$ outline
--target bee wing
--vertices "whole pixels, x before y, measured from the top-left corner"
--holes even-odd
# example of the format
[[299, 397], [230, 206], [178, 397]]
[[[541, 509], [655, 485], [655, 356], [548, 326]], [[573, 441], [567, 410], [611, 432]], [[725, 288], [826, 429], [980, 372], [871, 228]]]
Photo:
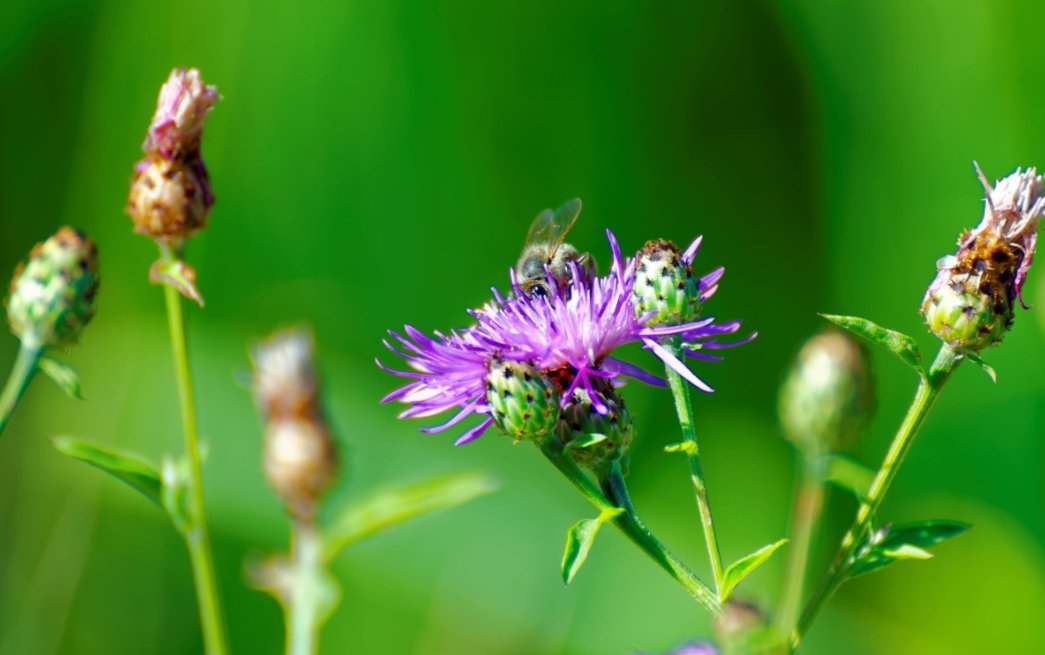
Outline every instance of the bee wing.
[[533, 221], [526, 241], [527, 245], [537, 243], [548, 244], [554, 247], [561, 244], [569, 231], [577, 221], [581, 210], [582, 204], [578, 197], [567, 202], [553, 212], [549, 209], [542, 211]]

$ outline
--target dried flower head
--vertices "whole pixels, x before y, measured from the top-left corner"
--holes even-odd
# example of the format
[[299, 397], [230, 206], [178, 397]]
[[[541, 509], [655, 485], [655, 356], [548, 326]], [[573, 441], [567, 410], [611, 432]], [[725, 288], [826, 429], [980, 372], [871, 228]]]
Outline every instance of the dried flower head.
[[959, 249], [955, 255], [941, 258], [937, 263], [938, 273], [925, 294], [921, 310], [931, 330], [957, 352], [975, 352], [1000, 342], [1013, 322], [1015, 302], [1023, 304], [1021, 292], [1035, 252], [1038, 227], [1045, 207], [1042, 178], [1034, 168], [1016, 171], [992, 187], [977, 166], [977, 171], [986, 190], [984, 218], [974, 230], [963, 233], [958, 240]]
[[198, 152], [202, 133], [207, 115], [220, 97], [215, 86], [204, 84], [197, 68], [187, 69], [183, 68], [174, 69], [162, 87], [158, 97], [157, 108], [150, 125], [146, 139], [142, 147], [146, 153], [157, 153], [167, 158], [175, 158], [187, 153]]
[[337, 452], [320, 405], [319, 385], [314, 372], [312, 336], [304, 330], [296, 329], [279, 332], [252, 348], [252, 359], [254, 366], [254, 394], [259, 411], [266, 422], [263, 463], [267, 481], [283, 500], [291, 514], [302, 520], [311, 520], [316, 512], [318, 501], [333, 480], [337, 465]]
[[785, 436], [796, 446], [822, 452], [842, 448], [852, 443], [868, 424], [874, 405], [873, 384], [868, 356], [864, 345], [845, 333], [831, 329], [810, 338], [799, 352], [782, 386], [779, 401], [779, 413]]
[[635, 278], [635, 260], [625, 260], [613, 235], [607, 231], [613, 258], [610, 274], [587, 279], [579, 270], [572, 271], [573, 282], [567, 293], [559, 293], [557, 285], [549, 281], [550, 295], [536, 296], [522, 292], [512, 273], [512, 293], [505, 296], [494, 290], [494, 300], [472, 314], [475, 324], [465, 329], [432, 338], [407, 325], [404, 336], [391, 332], [398, 345], [384, 344], [405, 359], [412, 371], [399, 371], [380, 366], [386, 371], [415, 380], [385, 397], [384, 402], [395, 400], [412, 405], [400, 417], [427, 417], [453, 409], [458, 411], [446, 424], [421, 431], [432, 432], [447, 429], [472, 414], [488, 415], [482, 423], [466, 431], [457, 441], [458, 445], [475, 439], [495, 422], [487, 396], [488, 361], [495, 355], [505, 361], [526, 362], [536, 370], [546, 372], [563, 382], [559, 392], [560, 410], [570, 403], [577, 389], [585, 390], [595, 411], [606, 416], [611, 409], [596, 387], [598, 380], [619, 381], [624, 375], [662, 386], [663, 381], [641, 369], [611, 357], [611, 353], [628, 343], [641, 343], [692, 384], [705, 391], [712, 390], [677, 357], [658, 342], [665, 336], [679, 335], [688, 341], [686, 354], [702, 359], [711, 359], [701, 349], [728, 347], [715, 339], [739, 330], [740, 321], [717, 324], [710, 318], [667, 326], [647, 324], [652, 313], [637, 314], [630, 300]]
[[32, 249], [27, 261], [15, 270], [6, 304], [8, 318], [12, 331], [20, 338], [26, 347], [37, 348], [73, 344], [93, 316], [95, 298], [99, 283], [97, 264], [97, 249], [93, 240], [73, 228], [63, 227], [52, 236]]

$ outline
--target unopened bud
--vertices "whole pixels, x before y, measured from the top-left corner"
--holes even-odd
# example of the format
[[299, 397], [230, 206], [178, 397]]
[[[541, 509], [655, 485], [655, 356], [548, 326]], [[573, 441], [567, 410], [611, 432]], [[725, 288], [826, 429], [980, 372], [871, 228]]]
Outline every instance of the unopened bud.
[[925, 294], [921, 309], [930, 330], [957, 352], [976, 352], [1000, 342], [1013, 322], [1015, 304], [1022, 301], [1021, 292], [1035, 252], [1038, 227], [1045, 207], [1042, 178], [1032, 167], [1025, 171], [1019, 170], [1001, 180], [992, 188], [980, 171], [981, 180], [987, 192], [983, 220], [974, 230], [963, 233], [958, 241], [959, 249], [955, 255], [942, 258], [937, 263], [938, 273]]
[[599, 378], [592, 387], [599, 396], [595, 404], [588, 391], [581, 387], [577, 388], [563, 411], [557, 430], [560, 440], [567, 446], [579, 439], [586, 440], [598, 435], [599, 440], [587, 445], [571, 447], [570, 451], [576, 463], [601, 477], [608, 472], [611, 464], [624, 458], [634, 436], [633, 421], [623, 399], [609, 381]]
[[207, 173], [200, 159], [187, 161], [154, 155], [138, 163], [128, 200], [128, 210], [135, 225], [136, 232], [158, 239], [185, 239], [205, 226], [208, 214], [213, 202]]
[[655, 312], [648, 325], [671, 325], [692, 321], [700, 315], [701, 307], [699, 281], [693, 274], [691, 266], [686, 262], [677, 246], [670, 241], [655, 240], [647, 242], [637, 257], [632, 299], [637, 315], [641, 316], [651, 312]]
[[337, 466], [337, 453], [319, 402], [319, 385], [314, 372], [313, 357], [313, 342], [310, 334], [303, 330], [287, 330], [276, 334], [253, 348], [252, 359], [254, 366], [254, 393], [259, 411], [266, 421], [263, 465], [268, 482], [284, 502], [291, 514], [301, 520], [313, 520], [319, 500], [334, 478]]
[[496, 424], [506, 434], [516, 440], [536, 439], [549, 434], [555, 426], [559, 413], [559, 394], [553, 382], [529, 362], [508, 360], [495, 355], [487, 363], [487, 401]]
[[219, 98], [216, 86], [204, 84], [198, 69], [177, 68], [173, 70], [161, 89], [156, 110], [142, 149], [147, 153], [158, 153], [168, 158], [199, 151], [200, 140], [207, 115]]
[[828, 330], [809, 339], [801, 349], [782, 387], [779, 402], [779, 413], [785, 436], [798, 447], [825, 450], [841, 449], [852, 443], [866, 427], [874, 407], [873, 384], [867, 354], [863, 345], [843, 332]]
[[9, 322], [12, 330], [27, 347], [39, 348], [72, 344], [93, 316], [95, 298], [99, 283], [97, 264], [97, 250], [93, 240], [73, 228], [63, 227], [51, 237], [33, 248], [27, 261], [16, 269], [6, 304]]

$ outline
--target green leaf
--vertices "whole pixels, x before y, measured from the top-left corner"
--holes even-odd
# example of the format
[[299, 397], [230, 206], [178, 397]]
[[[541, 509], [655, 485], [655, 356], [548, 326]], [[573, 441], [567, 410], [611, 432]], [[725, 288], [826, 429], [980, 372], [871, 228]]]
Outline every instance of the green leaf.
[[697, 445], [695, 441], [689, 440], [678, 443], [670, 444], [664, 447], [664, 452], [669, 453], [681, 452], [689, 454], [697, 454]]
[[324, 531], [324, 558], [329, 559], [335, 556], [345, 547], [379, 532], [424, 514], [456, 506], [492, 492], [500, 485], [496, 480], [484, 473], [467, 473], [447, 476], [382, 491], [359, 503], [349, 505], [336, 517]]
[[567, 534], [566, 544], [562, 562], [562, 576], [565, 584], [568, 586], [586, 560], [597, 533], [602, 524], [623, 513], [623, 508], [605, 509], [596, 519], [583, 519], [571, 527]]
[[565, 446], [565, 450], [583, 449], [597, 444], [608, 439], [607, 435], [599, 433], [590, 433], [573, 440]]
[[997, 375], [993, 367], [988, 364], [976, 353], [965, 353], [964, 357], [978, 366], [991, 378], [992, 382], [997, 383]]
[[825, 481], [832, 483], [854, 494], [861, 501], [865, 500], [876, 473], [863, 464], [849, 457], [838, 454], [830, 454], [825, 475]]
[[161, 506], [162, 484], [160, 475], [155, 466], [143, 459], [136, 456], [122, 453], [69, 436], [57, 436], [51, 440], [56, 449], [64, 454], [98, 468], [131, 486], [155, 503]]
[[177, 458], [166, 456], [163, 461], [161, 479], [162, 479], [161, 502], [175, 528], [181, 534], [186, 535], [193, 523], [186, 500], [186, 492], [190, 478], [188, 459], [184, 456]]
[[723, 603], [728, 599], [735, 588], [745, 577], [770, 558], [774, 552], [787, 543], [787, 539], [783, 539], [766, 546], [738, 560], [728, 567], [723, 576], [723, 584], [719, 594]]
[[193, 267], [180, 259], [173, 259], [161, 258], [155, 262], [150, 269], [150, 283], [170, 286], [176, 290], [185, 297], [203, 307], [204, 301], [196, 286], [196, 273]]
[[38, 363], [38, 368], [49, 377], [70, 397], [78, 400], [82, 400], [80, 380], [75, 370], [70, 366], [54, 359], [48, 356], [42, 356]]
[[894, 354], [917, 371], [920, 375], [924, 374], [921, 362], [921, 355], [917, 344], [913, 338], [905, 334], [884, 328], [866, 319], [856, 317], [821, 314], [821, 316], [833, 323], [860, 336]]
[[849, 566], [848, 576], [854, 577], [875, 571], [896, 561], [907, 559], [928, 559], [932, 557], [928, 549], [969, 529], [970, 525], [962, 522], [947, 520], [931, 520], [887, 526], [871, 534], [865, 542], [857, 551]]

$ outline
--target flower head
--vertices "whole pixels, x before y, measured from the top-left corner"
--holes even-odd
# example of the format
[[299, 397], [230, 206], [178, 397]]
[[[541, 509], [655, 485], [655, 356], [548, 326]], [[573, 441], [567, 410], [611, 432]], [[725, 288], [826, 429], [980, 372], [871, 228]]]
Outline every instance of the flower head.
[[[669, 325], [650, 325], [653, 312], [636, 313], [631, 300], [636, 268], [634, 258], [624, 259], [614, 236], [607, 231], [613, 257], [610, 273], [604, 277], [584, 276], [576, 269], [571, 277], [575, 281], [563, 293], [549, 280], [550, 295], [534, 296], [522, 292], [512, 273], [512, 292], [505, 296], [494, 289], [494, 300], [479, 310], [471, 311], [475, 324], [463, 330], [430, 337], [407, 325], [406, 336], [390, 333], [398, 343], [385, 345], [405, 359], [412, 371], [398, 371], [381, 366], [384, 370], [415, 380], [386, 396], [385, 401], [397, 400], [411, 405], [400, 417], [432, 416], [454, 408], [458, 411], [446, 424], [422, 430], [429, 433], [453, 426], [471, 414], [491, 415], [491, 408], [486, 396], [487, 361], [496, 356], [505, 361], [526, 362], [536, 370], [547, 372], [558, 385], [560, 408], [566, 408], [579, 388], [585, 392], [597, 414], [607, 415], [611, 409], [597, 389], [599, 381], [621, 383], [624, 376], [662, 385], [663, 381], [639, 368], [610, 356], [617, 348], [632, 343], [641, 343], [696, 387], [708, 392], [712, 390], [659, 341], [666, 336], [679, 336], [687, 342], [687, 354], [703, 359], [714, 358], [700, 351], [728, 346], [715, 340], [740, 328], [740, 321], [717, 324], [710, 318]], [[473, 440], [494, 423], [496, 417], [489, 417], [459, 438], [457, 444]]]
[[1038, 226], [1045, 208], [1043, 181], [1034, 168], [1016, 171], [992, 187], [976, 167], [986, 191], [984, 217], [976, 228], [961, 235], [958, 242], [959, 249], [955, 255], [941, 258], [937, 263], [938, 273], [923, 298], [922, 312], [931, 330], [958, 352], [975, 352], [1000, 342], [1013, 321], [1015, 301], [1024, 306], [1021, 292], [1035, 253]]
[[182, 68], [174, 69], [160, 90], [156, 111], [151, 122], [146, 139], [142, 147], [146, 153], [158, 153], [168, 159], [199, 150], [200, 139], [207, 115], [219, 98], [216, 86], [204, 84], [197, 68], [188, 69]]

